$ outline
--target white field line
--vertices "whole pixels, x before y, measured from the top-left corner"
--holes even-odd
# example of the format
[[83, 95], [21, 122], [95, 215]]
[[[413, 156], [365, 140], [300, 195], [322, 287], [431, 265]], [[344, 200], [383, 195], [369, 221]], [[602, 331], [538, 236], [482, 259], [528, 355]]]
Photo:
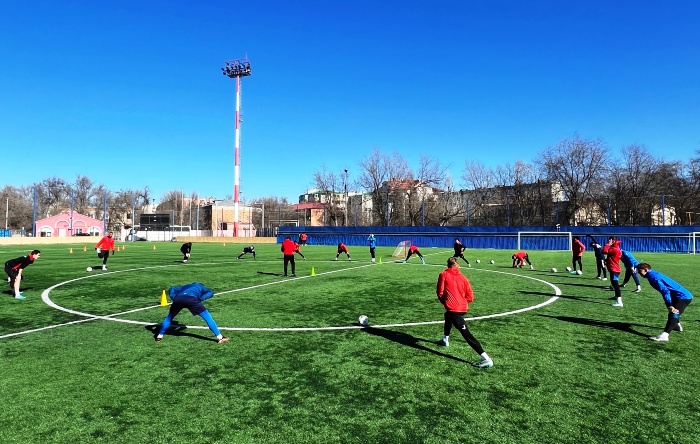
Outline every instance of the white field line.
[[[154, 323], [115, 318], [130, 313], [161, 307], [159, 305], [149, 306], [103, 316], [77, 311], [60, 306], [52, 301], [49, 296], [51, 290], [64, 285], [80, 280], [104, 275], [157, 268], [162, 268], [183, 265], [163, 265], [161, 266], [145, 267], [102, 273], [98, 273], [73, 279], [56, 284], [42, 292], [42, 300], [48, 305], [60, 311], [87, 317], [83, 319], [4, 335], [0, 335], [0, 339], [12, 337], [59, 327], [97, 320], [104, 320], [127, 323], [137, 325], [153, 325]], [[548, 285], [554, 289], [555, 295], [549, 299], [539, 304], [533, 306], [506, 312], [468, 318], [466, 321], [481, 320], [511, 315], [537, 309], [555, 302], [561, 294], [561, 290], [553, 284], [537, 278], [502, 271], [467, 268], [468, 270], [492, 272], [530, 279]], [[358, 325], [348, 325], [350, 326], [308, 327], [219, 327], [220, 330], [231, 331], [320, 331], [361, 329], [365, 327]], [[258, 285], [216, 293], [216, 295], [226, 294], [294, 281], [314, 277], [310, 275], [276, 281]], [[373, 325], [372, 328], [384, 328], [391, 327], [442, 324], [444, 320], [419, 322]], [[370, 263], [363, 265], [315, 274], [319, 276], [378, 265]], [[188, 328], [199, 329], [209, 329], [205, 326], [188, 326]], [[215, 265], [219, 263], [197, 264], [198, 265]], [[441, 266], [432, 264], [428, 266], [439, 267]]]

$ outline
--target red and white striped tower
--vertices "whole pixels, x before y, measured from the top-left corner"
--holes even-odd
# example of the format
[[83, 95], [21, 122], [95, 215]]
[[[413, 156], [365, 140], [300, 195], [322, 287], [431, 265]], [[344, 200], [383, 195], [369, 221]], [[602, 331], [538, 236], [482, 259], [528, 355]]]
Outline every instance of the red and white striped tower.
[[231, 78], [236, 78], [236, 99], [235, 122], [235, 137], [234, 160], [234, 191], [233, 195], [234, 199], [234, 237], [237, 237], [239, 232], [239, 205], [240, 183], [240, 132], [241, 114], [240, 110], [241, 102], [241, 77], [251, 75], [251, 69], [249, 61], [245, 58], [225, 62], [225, 66], [222, 70], [223, 74]]

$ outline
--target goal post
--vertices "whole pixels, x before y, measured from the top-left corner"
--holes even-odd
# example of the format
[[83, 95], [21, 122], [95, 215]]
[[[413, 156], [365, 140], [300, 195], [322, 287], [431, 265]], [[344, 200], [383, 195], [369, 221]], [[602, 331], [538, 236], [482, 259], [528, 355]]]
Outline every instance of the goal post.
[[399, 242], [399, 243], [394, 251], [391, 256], [394, 257], [400, 258], [404, 258], [405, 259], [412, 244], [410, 240], [406, 240]]
[[533, 231], [518, 231], [517, 236], [517, 250], [527, 249], [536, 250], [571, 250], [573, 243], [573, 237], [571, 232], [565, 231], [549, 232], [541, 231], [537, 232]]
[[699, 248], [697, 243], [700, 238], [700, 232], [691, 232], [689, 236], [689, 241], [688, 252], [694, 255], [698, 253]]

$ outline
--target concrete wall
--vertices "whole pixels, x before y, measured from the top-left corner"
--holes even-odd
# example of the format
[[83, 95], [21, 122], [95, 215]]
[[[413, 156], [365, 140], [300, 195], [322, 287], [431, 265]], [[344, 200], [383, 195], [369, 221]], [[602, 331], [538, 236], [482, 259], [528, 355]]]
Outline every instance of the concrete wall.
[[176, 240], [177, 243], [193, 242], [194, 243], [220, 243], [243, 244], [249, 244], [253, 245], [260, 244], [273, 244], [277, 243], [276, 237], [214, 237], [216, 236], [206, 237], [178, 236], [177, 235]]
[[[35, 246], [61, 244], [86, 245], [93, 246], [101, 239], [101, 235], [80, 237], [4, 237], [0, 237], [0, 245], [30, 245]], [[254, 245], [261, 244], [276, 244], [276, 238], [272, 237], [194, 237], [178, 236], [176, 242], [179, 243], [191, 242], [196, 243], [220, 243], [243, 244], [250, 244]], [[115, 244], [122, 244], [126, 242], [116, 241]]]

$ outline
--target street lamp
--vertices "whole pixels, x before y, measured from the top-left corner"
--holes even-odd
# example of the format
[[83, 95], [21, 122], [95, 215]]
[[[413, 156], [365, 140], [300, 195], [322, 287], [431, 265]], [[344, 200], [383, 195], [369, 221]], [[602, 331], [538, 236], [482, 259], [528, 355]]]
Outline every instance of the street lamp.
[[345, 180], [344, 184], [345, 198], [344, 225], [347, 226], [348, 224], [347, 211], [348, 213], [348, 189], [347, 185], [348, 181], [348, 169], [346, 168], [344, 169], [345, 175]]

